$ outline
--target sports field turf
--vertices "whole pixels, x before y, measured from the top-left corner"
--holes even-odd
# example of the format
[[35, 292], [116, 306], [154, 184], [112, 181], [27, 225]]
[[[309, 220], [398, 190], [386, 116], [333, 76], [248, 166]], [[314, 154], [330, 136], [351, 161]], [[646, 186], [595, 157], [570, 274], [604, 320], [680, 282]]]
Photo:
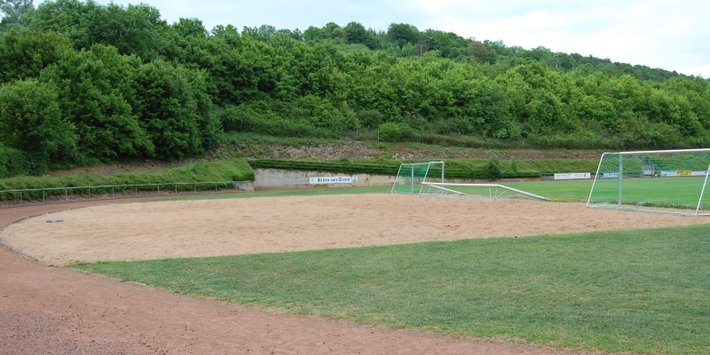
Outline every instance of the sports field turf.
[[[651, 353], [710, 353], [710, 235], [709, 225], [651, 230], [599, 232], [573, 235], [438, 242], [393, 246], [220, 257], [84, 264], [75, 267], [174, 291], [227, 301], [373, 324], [429, 330], [448, 334], [499, 337], [573, 349]], [[592, 181], [567, 181], [563, 182], [512, 182], [507, 185], [562, 201], [586, 201]], [[212, 195], [217, 198], [344, 193], [381, 193], [390, 191], [388, 187], [320, 189], [243, 194]], [[663, 190], [663, 194], [673, 196], [673, 190]]]
[[[688, 209], [695, 209], [700, 196], [704, 179], [692, 177], [682, 177], [678, 178], [661, 178], [625, 179], [622, 186], [622, 200], [624, 204], [663, 207], [680, 207]], [[506, 182], [505, 185], [547, 197], [555, 201], [572, 201], [587, 202], [592, 185], [592, 181], [586, 180], [584, 181], [547, 181], [525, 182]], [[619, 182], [614, 179], [602, 180], [597, 181], [592, 202], [597, 203], [617, 203], [619, 195]], [[703, 205], [710, 207], [710, 191], [703, 198]], [[465, 191], [465, 188], [457, 188], [457, 190]]]
[[554, 346], [613, 351], [680, 353], [706, 353], [710, 351], [710, 260], [710, 225], [692, 227], [624, 232], [593, 233], [577, 235], [439, 242], [394, 246], [206, 258], [84, 264], [77, 268], [169, 289], [179, 293], [192, 294], [232, 302], [284, 309], [295, 312], [350, 319], [360, 322], [421, 329], [460, 335], [498, 336]]

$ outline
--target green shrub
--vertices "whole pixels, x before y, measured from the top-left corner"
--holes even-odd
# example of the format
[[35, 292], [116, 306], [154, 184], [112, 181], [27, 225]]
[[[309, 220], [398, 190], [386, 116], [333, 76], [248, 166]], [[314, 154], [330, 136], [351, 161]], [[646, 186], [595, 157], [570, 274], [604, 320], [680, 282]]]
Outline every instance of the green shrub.
[[380, 124], [379, 129], [379, 138], [381, 141], [392, 142], [396, 142], [400, 141], [402, 137], [402, 133], [398, 124], [391, 122]]
[[76, 149], [77, 137], [74, 125], [63, 117], [58, 102], [58, 96], [56, 87], [39, 81], [35, 79], [17, 81], [0, 86], [0, 138], [7, 146], [21, 150], [32, 156], [34, 161], [44, 166], [50, 161], [57, 160], [70, 160]]
[[283, 137], [332, 137], [334, 133], [327, 129], [315, 127], [309, 123], [296, 120], [289, 119], [276, 112], [272, 111], [264, 105], [259, 103], [249, 103], [236, 106], [230, 106], [223, 110], [221, 117], [223, 126], [226, 131], [243, 132], [249, 132], [267, 135]]
[[384, 114], [376, 110], [362, 110], [357, 112], [357, 120], [361, 123], [363, 127], [377, 127], [384, 122], [386, 118]]
[[486, 167], [487, 178], [491, 180], [496, 180], [502, 177], [502, 172], [500, 164], [498, 157], [494, 154], [490, 158]]
[[413, 129], [409, 125], [402, 123], [387, 122], [379, 125], [379, 140], [387, 142], [397, 142], [406, 140], [412, 138], [415, 134]]
[[20, 175], [28, 175], [32, 173], [29, 162], [29, 157], [21, 151], [13, 148], [6, 147], [0, 143], [0, 178], [2, 178]]

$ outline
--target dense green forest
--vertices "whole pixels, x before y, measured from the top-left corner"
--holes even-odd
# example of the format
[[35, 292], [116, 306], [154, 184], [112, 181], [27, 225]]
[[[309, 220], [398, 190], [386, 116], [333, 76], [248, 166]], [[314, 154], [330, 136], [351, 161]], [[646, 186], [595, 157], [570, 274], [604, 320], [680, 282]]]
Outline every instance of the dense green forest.
[[292, 137], [341, 138], [355, 131], [379, 132], [380, 140], [406, 141], [503, 147], [574, 148], [664, 148], [705, 146], [710, 140], [710, 82], [703, 78], [575, 54], [556, 53], [544, 48], [525, 49], [493, 41], [480, 41], [437, 30], [421, 30], [409, 24], [392, 23], [386, 31], [368, 29], [355, 21], [342, 26], [332, 23], [302, 31], [279, 29], [267, 25], [239, 30], [230, 24], [207, 30], [199, 19], [183, 19], [171, 24], [162, 19], [158, 9], [145, 5], [101, 5], [91, 1], [63, 0], [45, 2], [35, 7], [31, 0], [0, 0], [0, 176], [42, 173], [52, 168], [137, 158], [176, 159], [202, 155], [222, 143], [230, 131]]

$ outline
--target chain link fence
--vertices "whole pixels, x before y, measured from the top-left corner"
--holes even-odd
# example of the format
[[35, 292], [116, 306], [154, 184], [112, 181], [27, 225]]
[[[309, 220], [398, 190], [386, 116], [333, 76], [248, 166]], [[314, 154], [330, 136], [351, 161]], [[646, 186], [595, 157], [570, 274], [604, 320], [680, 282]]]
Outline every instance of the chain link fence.
[[55, 187], [11, 190], [0, 190], [0, 204], [4, 207], [40, 203], [67, 202], [91, 199], [111, 199], [170, 195], [191, 193], [253, 191], [253, 183], [249, 181], [228, 181], [224, 182], [205, 182], [171, 183], [128, 184]]

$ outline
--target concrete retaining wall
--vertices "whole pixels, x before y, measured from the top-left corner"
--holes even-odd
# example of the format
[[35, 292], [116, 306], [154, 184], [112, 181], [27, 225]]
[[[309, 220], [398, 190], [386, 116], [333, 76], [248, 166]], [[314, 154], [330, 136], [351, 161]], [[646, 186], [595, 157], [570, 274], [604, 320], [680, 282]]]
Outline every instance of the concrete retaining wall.
[[364, 174], [339, 174], [327, 172], [289, 170], [277, 169], [255, 169], [255, 174], [254, 189], [261, 189], [286, 188], [325, 186], [321, 185], [310, 184], [309, 179], [313, 177], [321, 177], [356, 176], [358, 181], [353, 184], [332, 184], [328, 186], [343, 186], [355, 186], [359, 187], [366, 186], [372, 186], [393, 185], [395, 176], [388, 176]]

